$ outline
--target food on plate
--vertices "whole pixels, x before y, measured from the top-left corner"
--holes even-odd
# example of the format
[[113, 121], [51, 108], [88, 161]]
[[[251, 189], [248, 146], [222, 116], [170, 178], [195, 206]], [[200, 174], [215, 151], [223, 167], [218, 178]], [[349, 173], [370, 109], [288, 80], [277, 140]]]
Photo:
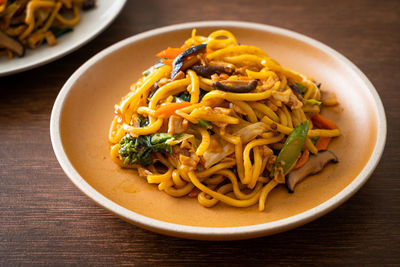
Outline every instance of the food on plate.
[[320, 84], [302, 74], [282, 66], [258, 47], [239, 44], [231, 32], [224, 30], [213, 31], [209, 36], [199, 36], [194, 29], [192, 35], [181, 47], [175, 48], [168, 47], [157, 54], [159, 62], [143, 72], [143, 76], [131, 86], [129, 93], [115, 106], [115, 115], [109, 131], [110, 153], [111, 159], [122, 168], [132, 168], [137, 170], [139, 175], [146, 178], [148, 183], [157, 184], [159, 189], [174, 197], [196, 197], [202, 206], [211, 207], [220, 202], [237, 207], [247, 207], [258, 203], [260, 211], [264, 210], [266, 199], [270, 191], [280, 184], [285, 184], [290, 193], [306, 177], [321, 171], [328, 162], [338, 162], [337, 156], [328, 147], [332, 139], [340, 135], [340, 131], [333, 121], [320, 114], [324, 105], [337, 105], [337, 99], [330, 97], [328, 103], [321, 97]]
[[0, 55], [6, 55], [11, 59], [16, 55], [20, 57], [24, 56], [26, 48], [35, 48], [46, 42], [48, 45], [52, 46], [57, 44], [56, 38], [72, 30], [80, 22], [80, 10], [86, 10], [95, 7], [95, 0], [0, 0]]

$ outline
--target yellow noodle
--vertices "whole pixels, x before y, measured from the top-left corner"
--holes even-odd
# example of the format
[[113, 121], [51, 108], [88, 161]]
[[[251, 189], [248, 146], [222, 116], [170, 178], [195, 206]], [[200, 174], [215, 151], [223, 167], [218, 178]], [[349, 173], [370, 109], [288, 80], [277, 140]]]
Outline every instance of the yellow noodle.
[[269, 71], [262, 71], [258, 72], [252, 71], [247, 69], [246, 72], [249, 78], [254, 79], [266, 80], [271, 77], [277, 78], [277, 74], [275, 72]]
[[194, 118], [190, 115], [182, 111], [182, 109], [178, 110], [176, 110], [175, 113], [176, 114], [189, 121], [194, 124], [197, 124], [198, 123], [198, 119], [196, 118]]
[[133, 127], [128, 125], [124, 123], [122, 126], [123, 129], [127, 132], [134, 136], [145, 135], [157, 132], [161, 127], [163, 123], [163, 120], [159, 118], [153, 123], [148, 126], [144, 127]]
[[280, 123], [284, 126], [288, 126], [288, 121], [286, 115], [282, 110], [283, 109], [278, 109], [278, 114], [280, 119]]
[[212, 175], [221, 170], [229, 168], [235, 165], [235, 161], [230, 161], [228, 162], [220, 163], [213, 166], [206, 170], [198, 172], [197, 175], [197, 177], [202, 178], [208, 177]]
[[[208, 38], [207, 47], [212, 50], [215, 50], [231, 46], [236, 46], [237, 42], [235, 37], [231, 32], [224, 30], [217, 30], [210, 34]], [[224, 37], [223, 40], [219, 38]]]
[[198, 103], [199, 101], [199, 95], [200, 91], [199, 86], [199, 79], [197, 75], [194, 71], [190, 70], [188, 70], [188, 74], [190, 78], [191, 82], [191, 90], [189, 91], [191, 95], [191, 99], [190, 102], [193, 103]]
[[148, 183], [159, 183], [164, 182], [172, 179], [172, 173], [173, 169], [171, 167], [166, 173], [162, 174], [158, 174], [148, 175], [147, 178]]
[[163, 66], [148, 76], [140, 87], [136, 90], [128, 98], [124, 99], [118, 107], [121, 113], [122, 114], [123, 114], [131, 103], [138, 102], [138, 101], [143, 94], [150, 89], [150, 87], [154, 85], [158, 80], [168, 75], [171, 71], [171, 67], [169, 66]]
[[317, 154], [318, 152], [318, 150], [309, 138], [310, 137], [307, 137], [305, 143], [305, 145], [309, 151], [313, 154]]
[[69, 27], [73, 27], [74, 26], [80, 21], [80, 17], [79, 10], [77, 6], [74, 6], [73, 9], [74, 14], [74, 18], [72, 19], [66, 19], [59, 14], [58, 15], [57, 13], [55, 18], [59, 21], [64, 25]]
[[277, 122], [280, 122], [280, 120], [278, 116], [272, 109], [265, 105], [257, 102], [251, 102], [249, 103], [251, 107], [262, 112], [263, 113], [273, 120]]
[[252, 46], [244, 45], [238, 45], [240, 46], [228, 47], [224, 48], [216, 51], [208, 55], [207, 54], [207, 59], [210, 60], [221, 59], [227, 56], [232, 56], [245, 54], [249, 54], [256, 55], [262, 57], [268, 57], [268, 55], [263, 51], [260, 48]]
[[265, 202], [267, 197], [269, 193], [274, 187], [278, 185], [278, 184], [275, 180], [271, 180], [267, 185], [265, 185], [261, 192], [261, 194], [259, 200], [259, 210], [262, 211], [265, 209]]
[[155, 109], [158, 103], [165, 95], [175, 93], [175, 94], [180, 92], [186, 90], [186, 85], [187, 87], [190, 83], [190, 79], [188, 78], [184, 78], [184, 79], [173, 81], [165, 85], [158, 89], [151, 99], [149, 106], [151, 109]]
[[217, 128], [213, 129], [218, 135], [220, 137], [224, 140], [231, 143], [236, 145], [237, 144], [241, 143], [241, 138], [239, 136], [235, 136], [230, 134], [226, 132], [222, 133], [220, 128]]
[[278, 135], [278, 136], [268, 139], [257, 139], [250, 142], [246, 145], [244, 151], [243, 151], [244, 171], [244, 181], [241, 183], [248, 184], [249, 184], [251, 180], [251, 176], [252, 174], [251, 170], [250, 151], [253, 147], [258, 146], [270, 144], [278, 142], [285, 136], [281, 135]]
[[172, 173], [172, 179], [176, 188], [183, 188], [186, 184], [186, 182], [182, 180], [180, 176], [178, 171], [175, 168]]
[[248, 207], [254, 205], [259, 199], [261, 192], [257, 192], [252, 198], [245, 200], [237, 200], [214, 191], [203, 185], [198, 179], [195, 173], [191, 171], [188, 174], [193, 184], [202, 191], [222, 202], [229, 205], [237, 207]]
[[210, 144], [210, 140], [211, 141], [209, 132], [205, 129], [201, 127], [195, 127], [195, 129], [199, 132], [200, 132], [202, 138], [201, 142], [196, 151], [196, 155], [200, 156], [204, 154], [204, 153], [208, 148]]
[[286, 107], [286, 105], [283, 105], [282, 110], [284, 113], [287, 120], [287, 126], [291, 127], [292, 129], [293, 127], [292, 117], [291, 115]]
[[222, 182], [227, 178], [222, 175], [215, 175], [215, 176], [205, 179], [203, 182], [208, 185], [218, 185], [222, 183]]
[[[234, 93], [226, 92], [218, 90], [215, 90], [208, 93], [203, 97], [202, 101], [205, 101], [212, 98], [222, 98], [229, 101], [257, 101], [269, 98], [270, 97], [272, 93], [273, 88], [272, 90], [267, 90], [263, 92], [259, 93]], [[278, 83], [275, 83], [274, 88], [279, 88], [280, 84], [280, 82], [276, 82]]]
[[[206, 197], [209, 196], [204, 192], [200, 192], [198, 196], [198, 202], [202, 205], [209, 208], [215, 205], [219, 202], [219, 200], [215, 198], [210, 198]], [[233, 187], [232, 184], [226, 184], [222, 186], [217, 190], [217, 193], [224, 195], [232, 191]]]
[[109, 133], [109, 141], [114, 144], [120, 141], [121, 138], [125, 135], [125, 131], [121, 128], [117, 126], [119, 126], [118, 121], [118, 117], [115, 117], [112, 122]]
[[171, 180], [164, 181], [160, 183], [159, 182], [158, 188], [161, 192], [162, 191], [173, 186], [174, 184], [174, 182], [170, 179]]
[[240, 55], [228, 57], [224, 57], [224, 61], [237, 65], [242, 66], [256, 66], [260, 67], [262, 66], [261, 62], [263, 61], [263, 58], [253, 55], [247, 54], [243, 54], [245, 55]]
[[184, 186], [184, 187], [177, 189], [173, 187], [169, 187], [164, 189], [164, 193], [165, 192], [170, 195], [174, 197], [180, 197], [184, 196], [188, 194], [193, 190], [194, 186], [193, 184], [189, 183]]
[[40, 32], [46, 32], [51, 26], [55, 18], [59, 11], [62, 6], [62, 3], [56, 3], [56, 4], [50, 16], [47, 20], [45, 24], [41, 30], [40, 28]]
[[232, 101], [232, 103], [236, 105], [245, 112], [247, 116], [249, 121], [253, 123], [258, 122], [257, 116], [256, 115], [254, 111], [249, 104], [243, 101]]
[[252, 189], [253, 189], [257, 181], [259, 176], [260, 176], [262, 163], [262, 158], [260, 153], [260, 149], [259, 147], [255, 147], [253, 148], [254, 158], [254, 164], [252, 168], [252, 174], [251, 179], [249, 183], [249, 188]]
[[30, 1], [27, 5], [26, 10], [26, 14], [25, 23], [28, 24], [28, 28], [19, 36], [19, 40], [23, 40], [28, 37], [29, 34], [34, 30], [35, 24], [34, 14], [36, 9], [40, 7], [52, 7], [56, 4], [54, 2], [44, 1]]
[[[308, 131], [308, 136], [311, 137], [319, 136], [324, 137], [335, 137], [340, 135], [340, 130], [338, 129], [329, 130], [321, 129], [314, 129]], [[294, 129], [275, 122], [270, 119], [266, 116], [261, 121], [265, 123], [273, 128], [275, 127], [270, 125], [275, 125], [275, 126], [279, 132], [289, 135], [293, 130]]]

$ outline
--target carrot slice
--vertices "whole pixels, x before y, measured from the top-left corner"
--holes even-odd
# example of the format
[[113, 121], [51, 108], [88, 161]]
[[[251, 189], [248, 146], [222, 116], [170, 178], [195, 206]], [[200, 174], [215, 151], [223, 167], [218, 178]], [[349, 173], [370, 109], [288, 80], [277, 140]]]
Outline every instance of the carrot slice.
[[330, 142], [332, 138], [330, 137], [320, 137], [316, 143], [315, 145], [316, 147], [319, 151], [321, 150], [325, 150], [327, 149]]
[[206, 50], [205, 54], [204, 52], [204, 57], [207, 57], [207, 55], [212, 53], [215, 52], [207, 47]]
[[172, 116], [171, 115], [177, 110], [188, 106], [192, 104], [189, 102], [182, 102], [178, 103], [173, 103], [167, 104], [161, 107], [155, 111], [155, 116], [157, 117], [161, 116], [166, 117]]
[[219, 76], [221, 80], [227, 80], [229, 77], [229, 75], [225, 73], [221, 73]]
[[330, 120], [319, 114], [314, 116], [311, 119], [314, 125], [318, 127], [318, 128], [329, 129], [337, 129], [338, 127]]
[[174, 59], [183, 52], [185, 51], [185, 49], [179, 48], [174, 48], [168, 47], [168, 48], [158, 53], [156, 56], [160, 58], [173, 59]]
[[163, 58], [161, 59], [163, 63], [167, 65], [172, 66], [174, 60], [172, 59], [165, 59]]
[[191, 47], [185, 44], [181, 46], [181, 49], [186, 50]]
[[297, 162], [294, 168], [295, 169], [301, 168], [301, 167], [305, 165], [309, 158], [309, 150], [307, 149], [305, 149], [302, 155]]

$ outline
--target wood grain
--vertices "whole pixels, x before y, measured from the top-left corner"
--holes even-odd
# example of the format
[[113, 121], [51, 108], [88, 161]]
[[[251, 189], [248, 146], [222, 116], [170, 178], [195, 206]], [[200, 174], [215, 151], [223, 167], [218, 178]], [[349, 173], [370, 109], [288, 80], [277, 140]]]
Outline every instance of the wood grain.
[[[262, 1], [197, 1], [159, 0], [135, 1], [129, 0], [121, 14], [109, 28], [97, 38], [76, 52], [45, 66], [19, 74], [0, 78], [0, 265], [164, 265], [168, 266], [217, 264], [224, 265], [357, 265], [394, 266], [400, 263], [400, 150], [400, 96], [398, 83], [400, 66], [400, 1], [318, 1], [314, 0]], [[382, 159], [367, 184], [353, 197], [339, 208], [316, 221], [291, 231], [273, 236], [249, 240], [230, 242], [204, 242], [179, 239], [151, 233], [124, 222], [96, 206], [73, 185], [64, 174], [53, 154], [49, 136], [49, 121], [52, 105], [62, 85], [77, 68], [97, 52], [122, 39], [153, 28], [182, 22], [217, 19], [250, 21], [279, 26], [305, 34], [334, 48], [350, 59], [367, 75], [378, 91], [384, 104], [388, 123], [387, 144]]]

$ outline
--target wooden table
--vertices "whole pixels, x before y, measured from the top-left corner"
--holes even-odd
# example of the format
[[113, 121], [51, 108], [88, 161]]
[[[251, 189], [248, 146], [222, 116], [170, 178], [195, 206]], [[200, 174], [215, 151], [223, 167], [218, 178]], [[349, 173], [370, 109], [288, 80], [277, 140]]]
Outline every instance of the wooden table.
[[[77, 51], [48, 65], [19, 74], [0, 78], [0, 265], [14, 266], [22, 264], [31, 265], [144, 264], [180, 265], [216, 263], [226, 265], [260, 264], [283, 265], [397, 265], [400, 260], [400, 155], [399, 151], [400, 133], [400, 87], [400, 4], [399, 0], [387, 1], [318, 1], [314, 0], [298, 1], [294, 0], [284, 1], [163, 1], [159, 0], [135, 1], [129, 0], [121, 14], [109, 28], [94, 40]], [[96, 205], [79, 191], [64, 174], [53, 153], [49, 135], [49, 119], [53, 103], [62, 85], [77, 68], [96, 53], [116, 42], [132, 35], [161, 26], [191, 21], [218, 20], [242, 20], [274, 25], [303, 33], [332, 47], [350, 59], [367, 75], [376, 88], [385, 106], [388, 125], [387, 145], [381, 161], [368, 182], [355, 196], [333, 212], [311, 223], [297, 229], [273, 236], [243, 241], [227, 242], [203, 242], [179, 239], [155, 234], [131, 225], [115, 217]]]

